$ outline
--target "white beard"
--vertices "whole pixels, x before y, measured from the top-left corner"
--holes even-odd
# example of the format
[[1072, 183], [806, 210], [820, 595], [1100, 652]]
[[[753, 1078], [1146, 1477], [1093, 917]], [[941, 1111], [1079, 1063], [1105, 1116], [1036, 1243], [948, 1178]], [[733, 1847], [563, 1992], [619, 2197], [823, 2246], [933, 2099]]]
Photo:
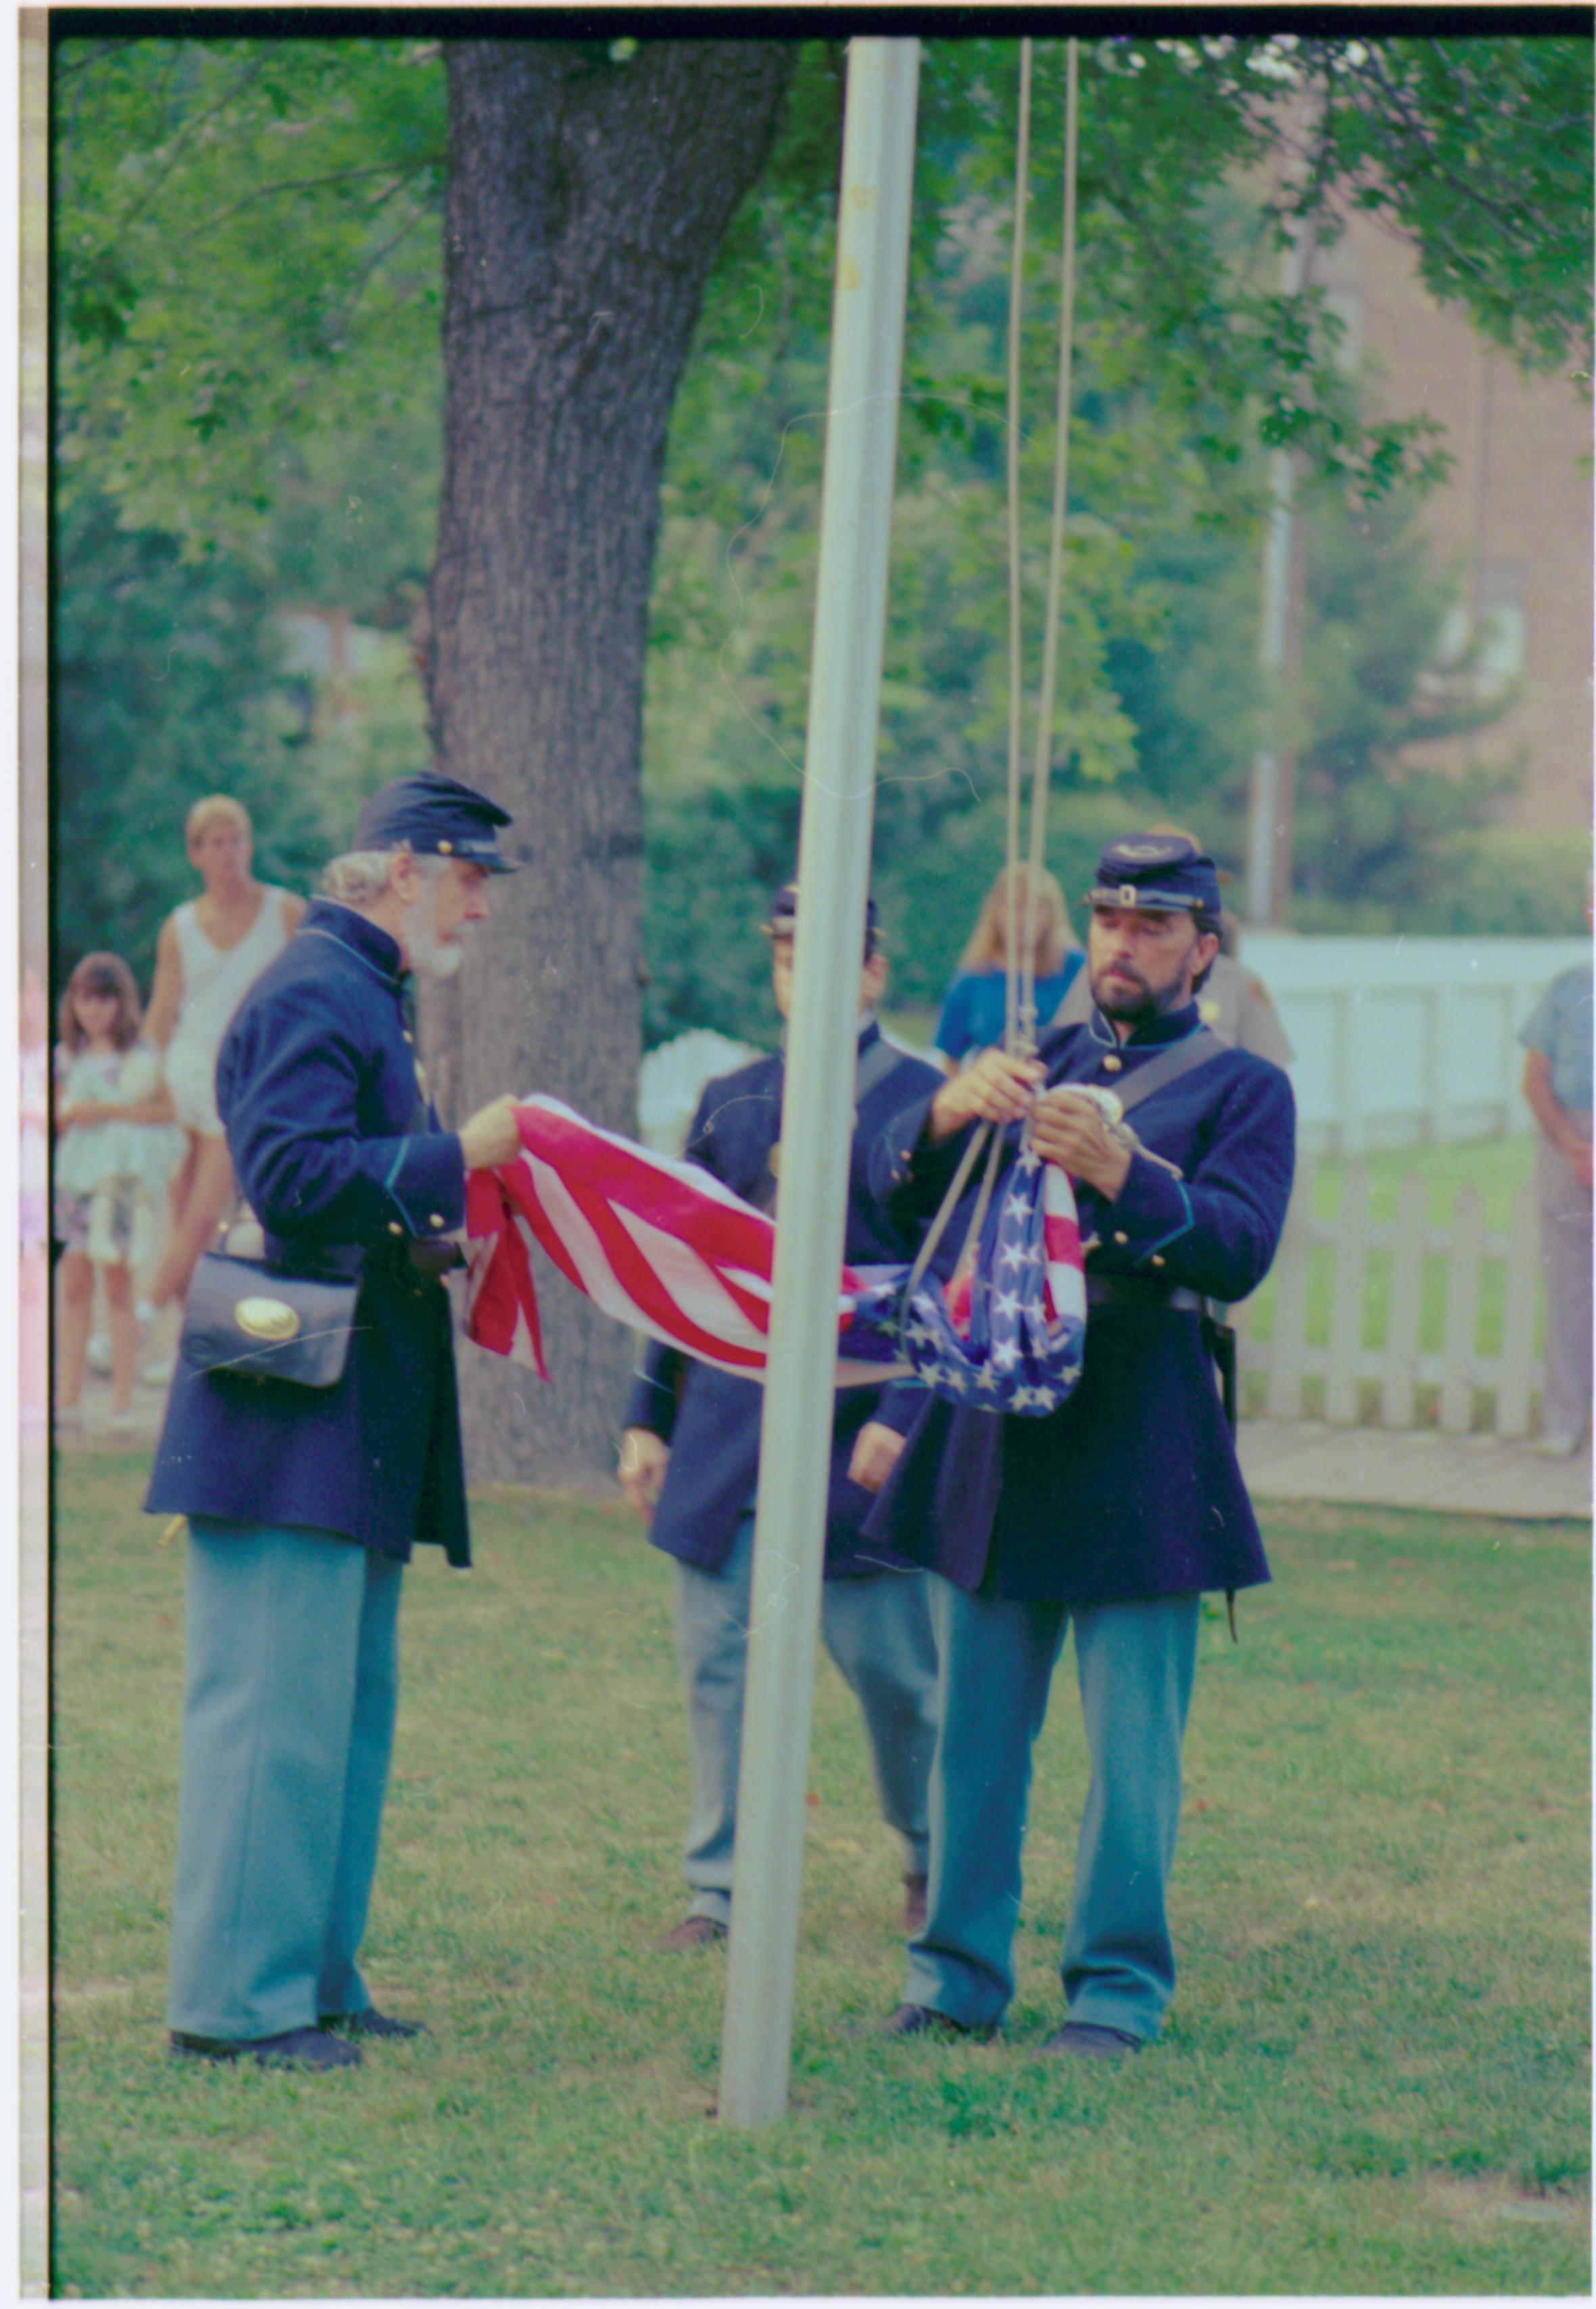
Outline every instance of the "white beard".
[[464, 957], [459, 944], [445, 944], [438, 937], [435, 925], [436, 898], [424, 898], [406, 924], [405, 939], [408, 959], [412, 969], [435, 980], [447, 980], [457, 973]]

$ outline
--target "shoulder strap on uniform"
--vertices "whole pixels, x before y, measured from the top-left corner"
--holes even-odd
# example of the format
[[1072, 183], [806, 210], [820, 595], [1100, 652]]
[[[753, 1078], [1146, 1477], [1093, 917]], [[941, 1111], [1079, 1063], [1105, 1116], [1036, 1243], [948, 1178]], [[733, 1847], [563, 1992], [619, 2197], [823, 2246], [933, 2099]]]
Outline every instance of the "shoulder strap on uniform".
[[854, 1086], [854, 1105], [858, 1106], [897, 1069], [911, 1054], [891, 1041], [882, 1033], [877, 1038], [858, 1059]]
[[1228, 1047], [1206, 1026], [1200, 1026], [1183, 1041], [1167, 1046], [1158, 1055], [1127, 1077], [1115, 1089], [1123, 1114], [1128, 1112], [1148, 1096], [1221, 1053]]

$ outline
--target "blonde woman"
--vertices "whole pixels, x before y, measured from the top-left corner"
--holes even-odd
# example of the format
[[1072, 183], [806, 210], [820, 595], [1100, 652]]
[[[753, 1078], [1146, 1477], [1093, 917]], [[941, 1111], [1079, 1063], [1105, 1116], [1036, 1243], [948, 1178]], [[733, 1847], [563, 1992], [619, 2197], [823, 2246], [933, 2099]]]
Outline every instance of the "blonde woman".
[[[935, 1039], [935, 1049], [949, 1076], [957, 1075], [974, 1055], [1002, 1042], [1005, 1023], [1010, 870], [1003, 869], [993, 883], [946, 997]], [[1039, 1024], [1049, 1022], [1081, 968], [1084, 956], [1074, 935], [1061, 886], [1052, 873], [1042, 871], [1036, 883], [1034, 958], [1036, 1007]], [[1029, 867], [1014, 869], [1014, 898], [1017, 939], [1024, 945]]]
[[252, 878], [253, 831], [247, 811], [233, 798], [218, 793], [195, 804], [184, 826], [187, 857], [204, 884], [202, 895], [174, 910], [159, 934], [155, 978], [144, 1026], [147, 1036], [164, 1054], [164, 1071], [177, 1120], [186, 1133], [187, 1153], [171, 1189], [173, 1231], [143, 1313], [149, 1317], [186, 1294], [195, 1265], [233, 1198], [233, 1174], [214, 1095], [214, 1068], [222, 1037], [246, 992], [287, 942], [305, 909], [302, 899]]

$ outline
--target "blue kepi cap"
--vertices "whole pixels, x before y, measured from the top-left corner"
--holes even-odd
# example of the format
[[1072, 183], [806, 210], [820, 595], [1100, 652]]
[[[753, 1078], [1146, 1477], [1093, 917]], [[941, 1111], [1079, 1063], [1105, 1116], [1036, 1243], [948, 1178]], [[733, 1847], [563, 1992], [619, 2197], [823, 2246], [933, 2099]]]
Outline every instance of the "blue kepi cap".
[[497, 874], [518, 870], [517, 863], [502, 856], [497, 848], [496, 830], [512, 824], [511, 815], [486, 796], [455, 778], [424, 774], [393, 780], [365, 803], [357, 820], [353, 846], [359, 851], [384, 851], [407, 846], [414, 854], [454, 857]]
[[[773, 892], [764, 929], [767, 936], [776, 938], [790, 939], [794, 935], [798, 898], [798, 886], [795, 881], [789, 881]], [[873, 898], [867, 895], [865, 917], [865, 960], [870, 960], [879, 940], [879, 910]]]
[[1184, 912], [1219, 916], [1222, 906], [1216, 862], [1184, 835], [1146, 833], [1127, 835], [1109, 843], [1100, 853], [1094, 886], [1086, 894], [1086, 904], [1095, 909], [1123, 908], [1151, 912]]

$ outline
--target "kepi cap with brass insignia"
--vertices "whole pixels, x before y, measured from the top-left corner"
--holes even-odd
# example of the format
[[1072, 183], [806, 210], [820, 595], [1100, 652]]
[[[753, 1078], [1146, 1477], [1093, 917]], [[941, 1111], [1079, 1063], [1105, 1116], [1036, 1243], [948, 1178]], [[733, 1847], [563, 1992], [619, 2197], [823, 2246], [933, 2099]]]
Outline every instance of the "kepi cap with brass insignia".
[[1189, 912], [1219, 916], [1221, 903], [1215, 861], [1185, 835], [1149, 833], [1129, 835], [1107, 844], [1099, 857], [1095, 885], [1085, 895], [1085, 904], [1095, 909], [1123, 908], [1152, 912]]
[[518, 862], [501, 856], [497, 845], [497, 830], [513, 823], [509, 813], [483, 794], [458, 780], [427, 774], [393, 780], [365, 803], [357, 820], [353, 849], [372, 852], [406, 847], [418, 856], [455, 857], [496, 874], [518, 871]]
[[[763, 930], [771, 939], [794, 938], [797, 912], [798, 886], [795, 881], [788, 881], [773, 893]], [[870, 961], [879, 944], [879, 912], [874, 899], [867, 896], [865, 914], [865, 961]]]

